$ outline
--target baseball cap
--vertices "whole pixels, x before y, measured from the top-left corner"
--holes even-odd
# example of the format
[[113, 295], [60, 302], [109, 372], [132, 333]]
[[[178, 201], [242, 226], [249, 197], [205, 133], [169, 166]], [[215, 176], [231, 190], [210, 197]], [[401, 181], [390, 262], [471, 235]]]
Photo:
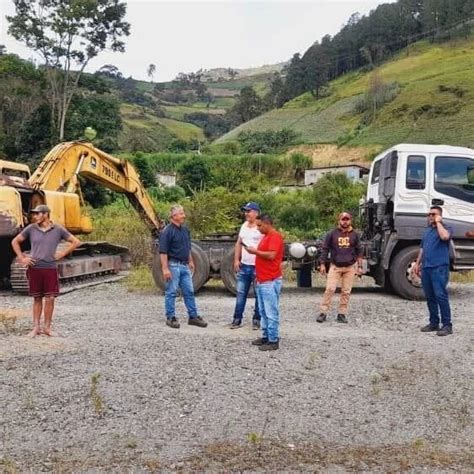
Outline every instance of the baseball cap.
[[260, 212], [260, 207], [258, 203], [254, 202], [249, 202], [240, 208], [243, 211], [250, 210], [254, 210], [258, 212]]
[[32, 213], [48, 213], [50, 212], [50, 208], [46, 205], [39, 205], [30, 211]]

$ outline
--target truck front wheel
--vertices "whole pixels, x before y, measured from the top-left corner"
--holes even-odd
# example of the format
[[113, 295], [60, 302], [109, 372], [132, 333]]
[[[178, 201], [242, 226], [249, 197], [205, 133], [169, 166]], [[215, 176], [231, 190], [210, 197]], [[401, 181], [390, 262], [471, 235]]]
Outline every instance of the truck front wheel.
[[388, 274], [390, 279], [390, 285], [396, 293], [405, 299], [412, 300], [422, 300], [425, 298], [423, 290], [421, 285], [421, 281], [417, 278], [412, 276], [412, 270], [417, 258], [419, 250], [419, 246], [409, 246], [399, 251], [392, 261], [390, 267]]
[[[206, 254], [198, 245], [193, 242], [191, 245], [191, 252], [195, 266], [195, 270], [192, 278], [194, 290], [196, 292], [209, 280], [210, 266], [209, 260]], [[163, 276], [161, 262], [158, 248], [157, 247], [153, 257], [152, 270], [153, 277], [157, 286], [163, 291], [164, 291], [166, 283]]]

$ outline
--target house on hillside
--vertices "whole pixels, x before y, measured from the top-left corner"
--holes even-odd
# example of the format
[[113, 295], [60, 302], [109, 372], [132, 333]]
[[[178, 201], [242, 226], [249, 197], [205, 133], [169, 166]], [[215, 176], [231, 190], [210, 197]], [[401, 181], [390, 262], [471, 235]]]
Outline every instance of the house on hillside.
[[340, 165], [321, 167], [311, 168], [305, 170], [305, 178], [304, 182], [305, 186], [311, 185], [317, 182], [320, 178], [326, 174], [331, 173], [343, 173], [353, 182], [361, 180], [364, 176], [369, 174], [369, 168], [354, 164], [348, 165]]
[[156, 182], [160, 185], [164, 187], [176, 186], [176, 174], [174, 173], [165, 173], [161, 172], [163, 173], [157, 173], [155, 176]]

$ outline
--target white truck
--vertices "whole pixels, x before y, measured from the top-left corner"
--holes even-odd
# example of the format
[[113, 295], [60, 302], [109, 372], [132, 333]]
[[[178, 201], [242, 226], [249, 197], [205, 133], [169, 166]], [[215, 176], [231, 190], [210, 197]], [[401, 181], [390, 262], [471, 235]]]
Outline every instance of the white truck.
[[[411, 270], [416, 259], [421, 239], [427, 224], [427, 213], [431, 205], [440, 205], [443, 209], [443, 220], [454, 228], [454, 234], [451, 243], [451, 271], [474, 270], [474, 238], [468, 238], [474, 230], [474, 149], [441, 145], [401, 144], [384, 151], [375, 158], [371, 166], [366, 197], [360, 202], [361, 233], [364, 255], [364, 273], [374, 278], [376, 283], [406, 299], [420, 299], [424, 297], [419, 279], [412, 276]], [[236, 294], [236, 276], [233, 266], [236, 235], [220, 234], [193, 242], [193, 252], [196, 268], [193, 278], [195, 291], [202, 287], [209, 278], [221, 279], [228, 290]], [[298, 286], [311, 286], [311, 272], [318, 268], [322, 245], [322, 240], [286, 244], [286, 257], [298, 274]], [[164, 288], [159, 255], [155, 254], [153, 273], [158, 286]]]
[[[364, 273], [374, 278], [376, 283], [406, 299], [420, 299], [424, 297], [419, 279], [412, 276], [411, 270], [417, 256], [422, 235], [427, 226], [427, 214], [431, 205], [440, 205], [443, 209], [443, 220], [454, 229], [450, 252], [452, 271], [474, 270], [474, 239], [469, 237], [474, 229], [474, 150], [468, 148], [440, 145], [399, 144], [378, 155], [372, 163], [369, 176], [367, 195], [361, 202], [360, 208], [361, 226], [360, 230], [364, 249]], [[316, 266], [321, 243], [304, 243], [307, 252], [302, 256], [301, 246], [290, 245], [289, 254], [293, 267], [303, 275]], [[291, 251], [296, 248], [300, 253]]]

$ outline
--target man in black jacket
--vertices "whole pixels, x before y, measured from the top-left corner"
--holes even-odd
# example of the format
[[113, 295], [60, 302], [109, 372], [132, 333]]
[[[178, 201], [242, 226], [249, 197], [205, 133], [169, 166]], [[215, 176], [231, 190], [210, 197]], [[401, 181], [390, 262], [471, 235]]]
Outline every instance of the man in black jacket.
[[[323, 247], [322, 256], [322, 262], [320, 266], [320, 273], [326, 276], [326, 264], [330, 264], [327, 280], [326, 288], [320, 308], [320, 313], [316, 320], [320, 323], [326, 321], [332, 298], [338, 285], [341, 284], [341, 294], [337, 319], [338, 322], [347, 323], [347, 314], [349, 299], [355, 274], [362, 275], [362, 250], [359, 236], [354, 230], [352, 226], [352, 215], [347, 212], [342, 212], [339, 216], [338, 223], [338, 227], [332, 231], [326, 236]], [[357, 269], [355, 265], [357, 261]]]

